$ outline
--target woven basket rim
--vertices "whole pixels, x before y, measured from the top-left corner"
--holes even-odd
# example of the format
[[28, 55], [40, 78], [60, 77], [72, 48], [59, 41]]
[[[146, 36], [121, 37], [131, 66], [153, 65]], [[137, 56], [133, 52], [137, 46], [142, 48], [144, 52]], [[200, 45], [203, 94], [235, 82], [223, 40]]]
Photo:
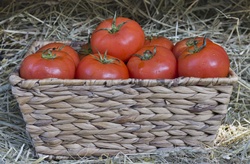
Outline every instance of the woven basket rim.
[[[62, 84], [66, 86], [83, 85], [98, 85], [103, 86], [124, 85], [133, 84], [145, 86], [151, 86], [162, 85], [170, 87], [173, 86], [184, 86], [197, 85], [201, 86], [218, 85], [231, 85], [237, 82], [238, 81], [238, 77], [236, 73], [230, 68], [229, 75], [229, 77], [221, 78], [207, 78], [185, 77], [180, 77], [173, 79], [135, 79], [131, 78], [127, 79], [102, 80], [92, 79], [93, 80], [81, 79], [59, 79], [55, 78], [39, 79], [27, 79], [29, 80], [24, 79], [19, 76], [18, 69], [11, 74], [9, 78], [11, 85], [28, 86], [24, 84], [26, 83], [33, 84], [34, 86], [49, 85], [62, 85]], [[31, 87], [29, 84], [29, 88]]]

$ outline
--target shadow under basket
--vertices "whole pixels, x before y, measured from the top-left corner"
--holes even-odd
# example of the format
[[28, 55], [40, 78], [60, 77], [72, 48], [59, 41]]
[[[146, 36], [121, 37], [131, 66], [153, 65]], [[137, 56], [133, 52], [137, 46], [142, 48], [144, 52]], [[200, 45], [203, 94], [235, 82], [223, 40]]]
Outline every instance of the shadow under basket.
[[[151, 152], [160, 148], [179, 147], [186, 146], [190, 147], [197, 146], [212, 146], [222, 120], [225, 117], [232, 92], [233, 84], [237, 82], [237, 76], [230, 68], [230, 75], [226, 78], [198, 78], [180, 77], [175, 79], [153, 80], [128, 79], [126, 80], [80, 80], [76, 79], [70, 80], [55, 79], [27, 80], [20, 78], [18, 74], [18, 70], [11, 75], [9, 80], [12, 86], [12, 92], [17, 100], [24, 119], [26, 123], [26, 129], [31, 138], [37, 155], [47, 155], [53, 158], [74, 158], [86, 156], [99, 156], [103, 154], [115, 155], [120, 152], [129, 153]], [[31, 54], [48, 42], [38, 42], [34, 42], [27, 54]], [[81, 46], [81, 42], [65, 42], [73, 47], [78, 51]]]

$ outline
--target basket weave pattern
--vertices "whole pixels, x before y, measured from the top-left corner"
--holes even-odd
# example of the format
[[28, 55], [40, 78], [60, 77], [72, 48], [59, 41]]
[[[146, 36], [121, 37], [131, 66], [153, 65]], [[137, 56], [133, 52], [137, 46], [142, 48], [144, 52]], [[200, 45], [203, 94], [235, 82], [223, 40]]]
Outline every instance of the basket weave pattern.
[[[83, 156], [107, 154], [116, 154], [120, 152], [128, 153], [145, 152], [153, 151], [159, 148], [182, 146], [191, 146], [212, 145], [221, 121], [227, 112], [227, 108], [233, 88], [233, 83], [237, 82], [237, 77], [232, 70], [229, 78], [211, 78], [206, 79], [194, 78], [179, 78], [172, 80], [141, 80], [137, 79], [119, 80], [68, 80], [54, 79], [32, 80], [25, 80], [19, 77], [17, 72], [9, 77], [12, 85], [12, 91], [18, 102], [26, 124], [26, 128], [31, 137], [35, 150], [39, 154], [44, 154], [54, 156]], [[40, 46], [46, 43], [35, 42], [27, 54], [29, 54]]]

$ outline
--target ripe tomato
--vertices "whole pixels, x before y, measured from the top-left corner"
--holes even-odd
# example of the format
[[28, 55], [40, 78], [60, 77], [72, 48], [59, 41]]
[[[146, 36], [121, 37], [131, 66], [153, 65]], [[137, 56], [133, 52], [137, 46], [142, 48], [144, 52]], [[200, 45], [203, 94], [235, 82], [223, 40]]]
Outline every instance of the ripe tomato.
[[63, 51], [49, 50], [50, 51], [46, 51], [42, 52], [40, 51], [25, 57], [21, 64], [20, 69], [20, 77], [24, 78], [25, 79], [36, 79], [53, 78], [68, 79], [72, 79], [74, 78], [75, 70], [76, 69], [75, 64], [73, 60], [67, 53]]
[[[182, 40], [181, 40], [175, 44], [172, 50], [172, 51], [174, 54], [176, 58], [177, 60], [178, 58], [181, 54], [186, 49], [193, 46], [198, 44], [203, 43], [203, 41], [204, 37], [189, 37], [191, 38], [186, 38]], [[206, 38], [206, 42], [209, 43], [213, 42], [210, 39]]]
[[173, 46], [173, 42], [167, 38], [162, 36], [150, 36], [146, 37], [146, 39], [144, 45], [147, 46], [147, 45], [154, 46], [162, 46], [170, 50], [172, 50], [174, 45]]
[[79, 79], [128, 79], [129, 77], [128, 69], [127, 68], [123, 61], [117, 58], [115, 58], [106, 54], [107, 53], [103, 54], [98, 53], [100, 54], [91, 54], [84, 57], [80, 62], [77, 68], [76, 73], [76, 78]]
[[186, 49], [181, 55], [178, 59], [178, 72], [179, 76], [192, 77], [207, 78], [220, 77], [224, 77], [228, 76], [229, 72], [230, 63], [229, 58], [225, 50], [219, 45], [215, 43], [211, 42], [208, 43], [204, 42], [205, 43], [200, 43], [194, 46], [192, 46]]
[[110, 56], [113, 56], [120, 59], [125, 62], [130, 58], [130, 56], [140, 49], [144, 44], [145, 38], [144, 32], [140, 25], [135, 21], [128, 18], [122, 17], [115, 17], [112, 19], [107, 19], [100, 23], [96, 28], [92, 34], [91, 39], [91, 45], [93, 52], [94, 53], [95, 53], [99, 52], [103, 54], [107, 51]]
[[68, 53], [68, 55], [70, 55], [73, 59], [75, 63], [76, 67], [77, 66], [80, 60], [78, 53], [70, 46], [63, 43], [55, 42], [51, 43], [45, 45], [41, 47], [38, 51], [42, 51], [50, 49], [55, 50], [64, 51]]
[[168, 49], [164, 47], [160, 46], [144, 46], [143, 48], [139, 50], [136, 54], [131, 57], [128, 62], [127, 65], [130, 75], [131, 78], [146, 79], [172, 79], [176, 77], [177, 73], [177, 62], [172, 52]]

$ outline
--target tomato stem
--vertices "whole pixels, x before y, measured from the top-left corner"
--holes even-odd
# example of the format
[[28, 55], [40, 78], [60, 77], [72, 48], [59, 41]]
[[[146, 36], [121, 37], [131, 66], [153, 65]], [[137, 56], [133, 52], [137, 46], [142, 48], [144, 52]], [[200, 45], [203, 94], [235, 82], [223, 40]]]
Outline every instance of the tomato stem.
[[206, 42], [207, 36], [205, 34], [205, 38], [204, 36], [202, 47], [201, 45], [198, 49], [198, 51], [200, 51], [206, 46]]
[[47, 59], [55, 59], [57, 57], [55, 53], [54, 55], [50, 49], [48, 49], [42, 52], [42, 58]]
[[116, 17], [116, 13], [115, 11], [115, 15], [114, 15], [111, 27], [112, 28], [108, 30], [108, 32], [113, 34], [114, 33], [118, 32], [120, 29], [126, 22], [122, 22], [121, 24], [117, 25], [116, 26], [116, 21], [117, 15]]
[[122, 22], [121, 24], [116, 25], [116, 20], [117, 16], [116, 18], [116, 13], [115, 13], [112, 23], [111, 28], [101, 28], [94, 32], [97, 32], [102, 30], [106, 30], [110, 33], [113, 34], [119, 31], [120, 31], [121, 27], [129, 21]]
[[198, 43], [198, 41], [194, 39], [196, 38], [194, 37], [192, 38], [186, 42], [187, 47], [196, 46]]
[[206, 42], [207, 36], [205, 35], [203, 39], [203, 44], [199, 47], [197, 46], [198, 42], [198, 41], [194, 39], [193, 42], [194, 49], [193, 50], [189, 50], [190, 53], [193, 54], [199, 52], [204, 48], [205, 48], [207, 43]]
[[154, 47], [153, 52], [149, 50], [144, 51], [143, 54], [144, 55], [140, 55], [136, 54], [133, 56], [136, 56], [140, 58], [142, 60], [149, 60], [153, 58], [156, 53], [156, 47]]
[[115, 33], [119, 30], [118, 29], [116, 26], [116, 11], [115, 14], [113, 18], [111, 29], [108, 31], [111, 33]]
[[96, 56], [91, 54], [96, 60], [103, 64], [106, 64], [115, 63], [115, 61], [121, 62], [117, 59], [115, 58], [108, 58], [107, 55], [107, 51], [104, 51], [106, 52], [102, 55], [99, 51], [98, 53], [99, 57]]

